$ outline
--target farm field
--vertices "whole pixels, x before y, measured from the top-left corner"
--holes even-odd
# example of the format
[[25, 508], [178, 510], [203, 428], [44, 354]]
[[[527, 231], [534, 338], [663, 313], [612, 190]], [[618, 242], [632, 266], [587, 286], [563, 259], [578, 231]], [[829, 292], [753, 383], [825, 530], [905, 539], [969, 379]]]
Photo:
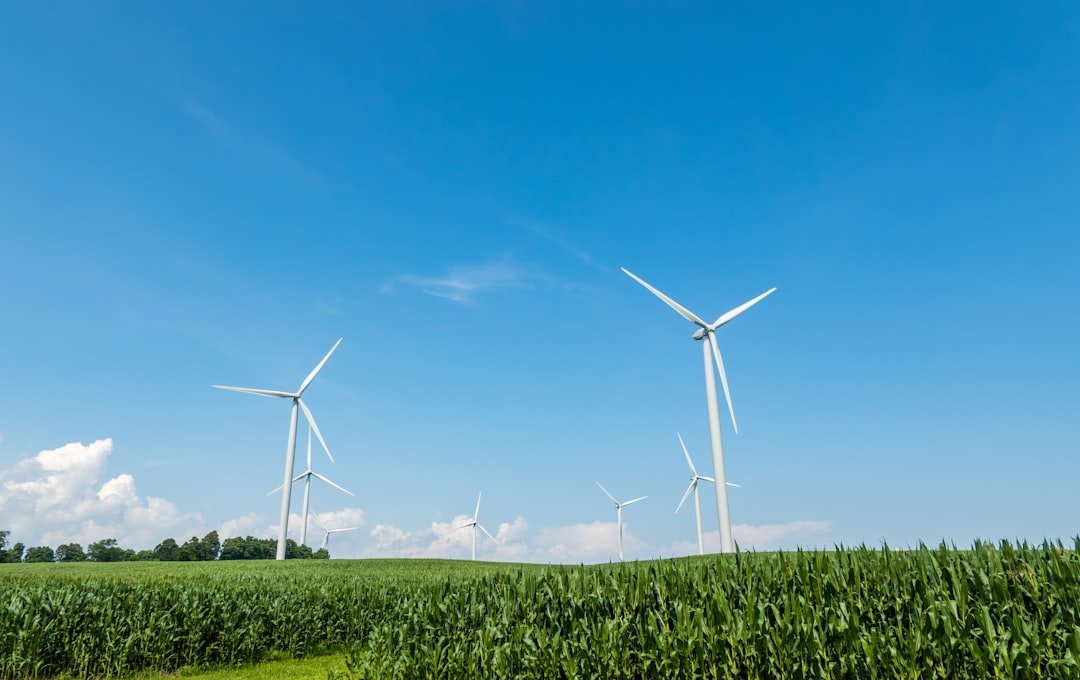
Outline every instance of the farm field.
[[422, 560], [4, 565], [0, 569], [0, 674], [3, 678], [57, 677], [156, 677], [146, 672], [191, 674], [196, 669], [247, 667], [260, 660], [312, 657], [309, 662], [278, 662], [282, 677], [310, 677], [310, 671], [343, 678], [640, 677], [825, 678], [1080, 678], [1080, 559], [1075, 546], [1001, 544], [958, 550], [946, 547], [899, 551], [861, 548], [819, 552], [755, 553], [592, 566], [543, 566]]

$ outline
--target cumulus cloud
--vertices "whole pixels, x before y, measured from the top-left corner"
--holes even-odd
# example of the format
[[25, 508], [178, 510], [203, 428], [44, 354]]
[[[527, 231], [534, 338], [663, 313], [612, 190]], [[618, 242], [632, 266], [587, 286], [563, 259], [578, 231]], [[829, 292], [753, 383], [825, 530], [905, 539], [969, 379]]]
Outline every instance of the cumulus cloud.
[[122, 545], [135, 548], [151, 547], [165, 535], [191, 535], [202, 524], [198, 514], [182, 514], [168, 500], [152, 497], [140, 498], [133, 475], [124, 473], [103, 481], [106, 462], [114, 447], [112, 439], [101, 439], [88, 444], [73, 442], [55, 449], [45, 450], [0, 472], [0, 514], [5, 518], [5, 526], [24, 543], [51, 545], [74, 541], [86, 544], [104, 538], [116, 538]]

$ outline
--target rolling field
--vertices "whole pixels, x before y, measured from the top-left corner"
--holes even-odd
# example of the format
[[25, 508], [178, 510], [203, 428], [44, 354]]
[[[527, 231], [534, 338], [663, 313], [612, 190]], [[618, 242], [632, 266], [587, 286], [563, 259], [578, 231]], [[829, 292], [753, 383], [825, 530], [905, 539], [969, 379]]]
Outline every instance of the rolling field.
[[637, 678], [660, 677], [801, 678], [1080, 678], [1080, 559], [1074, 545], [1013, 546], [1005, 543], [963, 551], [945, 548], [904, 551], [852, 549], [824, 552], [764, 553], [595, 566], [551, 567], [422, 560], [4, 565], [0, 569], [0, 676], [7, 678], [52, 677], [120, 677], [138, 672], [236, 666], [271, 657], [300, 657], [335, 651], [346, 653], [343, 678]]

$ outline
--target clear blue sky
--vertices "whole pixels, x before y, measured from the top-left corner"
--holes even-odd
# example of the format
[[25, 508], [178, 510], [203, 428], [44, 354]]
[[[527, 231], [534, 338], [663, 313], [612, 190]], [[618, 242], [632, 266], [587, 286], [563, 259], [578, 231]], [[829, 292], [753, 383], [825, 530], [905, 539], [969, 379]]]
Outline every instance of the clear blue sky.
[[[701, 360], [690, 326], [618, 271], [625, 265], [708, 320], [774, 285], [778, 292], [720, 332], [741, 434], [725, 431], [733, 517], [747, 543], [775, 546], [1073, 536], [1078, 530], [1080, 363], [1080, 11], [1073, 3], [761, 6], [511, 3], [339, 3], [312, 10], [289, 3], [9, 3], [0, 10], [0, 482], [0, 522], [28, 545], [111, 532], [135, 547], [224, 525], [264, 534], [277, 520], [277, 499], [263, 496], [281, 480], [288, 404], [211, 390], [213, 382], [292, 390], [340, 335], [346, 340], [307, 394], [339, 464], [316, 468], [358, 494], [354, 500], [318, 488], [312, 505], [363, 528], [341, 539], [336, 555], [467, 553], [442, 524], [471, 513], [478, 489], [486, 495], [480, 519], [513, 546], [487, 557], [606, 560], [614, 513], [593, 480], [624, 496], [651, 496], [626, 514], [636, 556], [677, 553], [693, 538], [693, 512], [672, 513], [688, 477], [674, 434], [681, 429], [702, 468], [710, 469]], [[38, 454], [71, 444], [80, 461], [52, 465]], [[717, 529], [710, 489], [702, 503], [706, 530]]]

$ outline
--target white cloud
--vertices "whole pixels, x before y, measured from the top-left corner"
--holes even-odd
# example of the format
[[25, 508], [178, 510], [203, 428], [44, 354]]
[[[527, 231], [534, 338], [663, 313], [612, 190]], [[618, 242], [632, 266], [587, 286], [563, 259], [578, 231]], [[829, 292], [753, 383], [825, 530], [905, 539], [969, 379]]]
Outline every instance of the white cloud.
[[70, 443], [55, 449], [45, 450], [0, 472], [0, 511], [7, 529], [22, 543], [52, 545], [73, 541], [86, 544], [104, 538], [116, 538], [121, 545], [137, 549], [151, 547], [166, 536], [189, 536], [198, 531], [202, 522], [198, 515], [179, 513], [174, 505], [167, 500], [151, 497], [140, 499], [133, 475], [124, 473], [102, 482], [107, 459], [114, 449], [112, 439], [102, 439], [88, 444]]
[[258, 534], [264, 520], [264, 516], [255, 512], [250, 512], [240, 517], [227, 520], [221, 523], [217, 529], [220, 540], [233, 537], [240, 537]]
[[507, 257], [495, 262], [481, 265], [451, 266], [444, 275], [426, 276], [407, 274], [401, 275], [382, 285], [383, 292], [392, 292], [399, 285], [415, 288], [426, 294], [464, 304], [473, 303], [478, 293], [515, 288], [529, 288], [533, 277], [525, 268], [512, 262]]
[[[831, 522], [822, 520], [795, 520], [787, 523], [758, 525], [738, 524], [732, 526], [733, 537], [741, 550], [770, 550], [797, 547], [818, 547], [828, 544], [828, 534], [832, 526]], [[691, 529], [690, 540], [679, 541], [660, 550], [657, 554], [665, 556], [680, 556], [698, 554], [698, 546]], [[703, 532], [703, 540], [706, 553], [719, 552], [721, 544], [718, 531]]]

